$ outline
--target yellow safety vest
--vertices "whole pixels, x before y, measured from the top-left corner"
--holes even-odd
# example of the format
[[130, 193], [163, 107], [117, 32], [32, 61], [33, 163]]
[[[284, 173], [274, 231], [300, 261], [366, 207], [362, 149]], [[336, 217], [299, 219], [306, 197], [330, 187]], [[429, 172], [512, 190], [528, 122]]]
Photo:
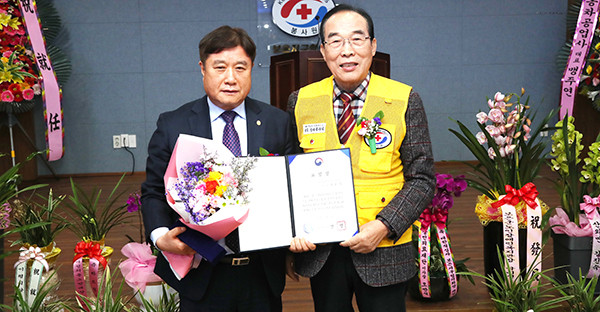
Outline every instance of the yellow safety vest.
[[[371, 120], [378, 111], [382, 111], [384, 115], [377, 144], [377, 150], [375, 154], [371, 154], [370, 148], [363, 137], [357, 133], [358, 128], [355, 128], [344, 146], [340, 143], [333, 108], [333, 76], [327, 78], [300, 89], [295, 109], [295, 116], [298, 127], [298, 136], [301, 146], [305, 152], [312, 152], [335, 149], [346, 147], [350, 148], [357, 206], [358, 222], [362, 225], [375, 219], [377, 214], [386, 206], [404, 185], [403, 167], [400, 158], [400, 146], [405, 136], [406, 130], [405, 116], [411, 87], [406, 85], [371, 73], [367, 97], [360, 115]], [[382, 240], [378, 247], [386, 247], [406, 243], [411, 240], [412, 228], [409, 228], [395, 244], [389, 237]]]

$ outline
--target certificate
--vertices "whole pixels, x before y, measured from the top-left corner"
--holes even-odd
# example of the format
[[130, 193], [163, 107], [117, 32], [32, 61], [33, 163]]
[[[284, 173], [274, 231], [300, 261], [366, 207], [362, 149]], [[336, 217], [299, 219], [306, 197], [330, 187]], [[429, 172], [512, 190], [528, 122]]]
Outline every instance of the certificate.
[[248, 251], [288, 246], [293, 237], [303, 237], [315, 244], [344, 241], [358, 232], [358, 224], [350, 152], [349, 148], [286, 156], [258, 157], [254, 167], [250, 172], [250, 184], [252, 189], [249, 195], [249, 212], [246, 221], [239, 226], [240, 251]]

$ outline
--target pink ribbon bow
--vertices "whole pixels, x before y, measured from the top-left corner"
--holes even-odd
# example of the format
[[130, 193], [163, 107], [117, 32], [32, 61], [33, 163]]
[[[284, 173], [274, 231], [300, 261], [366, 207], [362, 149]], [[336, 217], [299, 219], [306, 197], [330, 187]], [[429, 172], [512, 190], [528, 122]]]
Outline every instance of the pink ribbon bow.
[[596, 208], [600, 207], [600, 194], [598, 197], [594, 198], [588, 195], [584, 195], [583, 198], [584, 203], [580, 203], [580, 209], [585, 212], [586, 216], [589, 220], [593, 219], [594, 215], [598, 213], [597, 212]]
[[134, 289], [138, 289], [142, 292], [144, 292], [147, 283], [161, 282], [163, 280], [153, 272], [156, 262], [156, 256], [152, 255], [151, 249], [149, 245], [132, 242], [127, 244], [121, 249], [121, 253], [128, 258], [119, 264], [119, 267], [124, 277], [127, 284]]
[[42, 253], [40, 248], [31, 246], [28, 249], [24, 247], [21, 247], [20, 250], [19, 260], [14, 264], [15, 269], [18, 265], [31, 259], [32, 259], [41, 263], [48, 272], [49, 270], [49, 266], [46, 260], [45, 259], [46, 254], [43, 252]]
[[539, 193], [533, 183], [529, 182], [520, 189], [518, 190], [514, 189], [512, 186], [508, 185], [505, 186], [505, 190], [507, 194], [502, 199], [495, 202], [491, 204], [492, 207], [497, 209], [498, 208], [505, 204], [509, 204], [515, 207], [522, 199], [530, 208], [535, 208], [536, 206], [535, 200]]

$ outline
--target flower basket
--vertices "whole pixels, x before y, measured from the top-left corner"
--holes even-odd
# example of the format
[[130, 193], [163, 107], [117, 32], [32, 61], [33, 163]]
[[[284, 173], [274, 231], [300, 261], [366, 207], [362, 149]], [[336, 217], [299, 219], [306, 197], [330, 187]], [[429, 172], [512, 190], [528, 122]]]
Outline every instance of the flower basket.
[[[503, 222], [502, 207], [495, 204], [499, 200], [493, 200], [485, 195], [480, 195], [476, 206], [475, 211], [484, 227], [483, 232], [483, 245], [485, 275], [495, 278], [497, 273], [502, 275], [502, 266], [500, 262], [499, 253], [505, 256], [505, 244], [506, 236]], [[512, 243], [518, 248], [518, 272], [523, 273], [527, 271], [527, 267], [535, 262], [540, 262], [541, 258], [533, 261], [527, 257], [529, 250], [528, 236], [527, 203], [520, 199], [514, 206], [516, 214], [516, 220], [518, 224], [518, 241]], [[544, 202], [536, 198], [536, 202], [539, 204], [542, 216], [550, 209]], [[541, 254], [541, 245], [539, 245], [539, 251]], [[536, 192], [535, 197], [538, 197]]]
[[409, 284], [409, 292], [414, 299], [425, 301], [433, 301], [448, 300], [455, 296], [458, 291], [458, 277], [457, 272], [463, 272], [468, 271], [464, 263], [467, 259], [455, 261], [451, 248], [448, 234], [447, 221], [449, 209], [454, 205], [453, 196], [459, 196], [466, 188], [467, 184], [463, 176], [453, 177], [452, 175], [436, 173], [436, 193], [430, 204], [421, 215], [413, 227], [413, 234], [412, 239], [418, 252], [416, 258], [418, 273]]
[[[50, 287], [56, 290], [60, 284], [60, 280], [57, 273], [58, 272], [55, 268], [57, 260], [62, 250], [56, 246], [55, 241], [49, 245], [40, 248], [36, 245], [23, 244], [20, 250], [20, 256], [15, 265], [15, 285], [21, 289], [21, 293], [27, 296], [27, 301], [32, 302], [38, 293], [42, 293], [49, 292], [43, 287]], [[50, 302], [58, 298], [54, 294], [50, 294], [43, 298], [44, 302]], [[36, 270], [32, 271], [33, 266], [42, 270], [41, 272]]]
[[84, 296], [89, 297], [97, 296], [98, 292], [98, 282], [103, 274], [113, 252], [113, 248], [105, 245], [104, 240], [98, 241], [80, 241], [75, 248], [75, 255], [73, 261], [73, 269], [76, 292]]
[[596, 141], [589, 146], [588, 157], [581, 159], [580, 154], [585, 147], [581, 144], [583, 136], [574, 126], [575, 121], [572, 116], [559, 121], [556, 125], [556, 131], [552, 136], [552, 154], [554, 158], [550, 160], [551, 169], [558, 173], [559, 178], [556, 182], [556, 187], [561, 200], [561, 207], [555, 209], [556, 214], [549, 219], [552, 229], [554, 248], [556, 276], [561, 283], [567, 283], [566, 272], [570, 272], [572, 276], [579, 276], [579, 268], [584, 276], [591, 277], [600, 275], [600, 223], [600, 215], [598, 211], [600, 204], [600, 135], [596, 137]]

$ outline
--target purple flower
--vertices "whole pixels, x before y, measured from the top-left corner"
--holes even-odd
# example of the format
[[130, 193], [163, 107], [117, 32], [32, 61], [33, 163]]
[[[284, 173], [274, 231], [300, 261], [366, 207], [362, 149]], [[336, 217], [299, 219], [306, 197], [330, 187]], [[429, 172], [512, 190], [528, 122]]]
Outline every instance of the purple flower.
[[141, 204], [140, 203], [140, 197], [138, 193], [137, 192], [129, 195], [129, 197], [127, 201], [127, 211], [130, 212], [134, 212], [138, 211]]
[[449, 174], [444, 174], [436, 173], [436, 185], [437, 189], [433, 199], [430, 206], [432, 211], [437, 209], [446, 210], [450, 209], [454, 205], [453, 195], [457, 197], [466, 189], [467, 185], [464, 175], [457, 176], [456, 178]]

